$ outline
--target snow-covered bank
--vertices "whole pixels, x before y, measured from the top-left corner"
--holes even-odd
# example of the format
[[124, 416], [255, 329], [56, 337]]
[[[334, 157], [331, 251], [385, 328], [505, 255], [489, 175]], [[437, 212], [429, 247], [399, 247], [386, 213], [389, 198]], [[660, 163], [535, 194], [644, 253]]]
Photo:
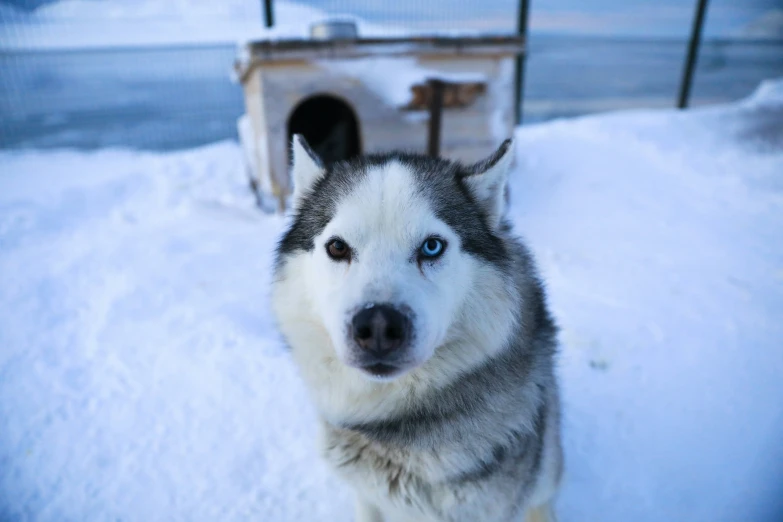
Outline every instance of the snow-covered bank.
[[308, 6], [287, 2], [276, 2], [276, 28], [271, 31], [265, 28], [261, 2], [249, 2], [242, 0], [230, 0], [218, 2], [196, 0], [183, 2], [172, 2], [125, 0], [102, 2], [78, 0], [66, 0], [41, 7], [33, 13], [14, 11], [12, 7], [1, 6], [6, 12], [0, 13], [7, 24], [0, 36], [0, 48], [13, 49], [74, 49], [120, 47], [227, 43], [257, 37], [297, 37], [306, 35], [309, 23], [324, 16], [324, 12]]
[[[240, 150], [230, 142], [170, 155], [113, 151], [0, 152], [0, 520], [350, 520], [350, 495], [321, 465], [312, 442], [314, 412], [272, 325], [267, 301], [271, 253], [283, 220], [257, 213], [240, 170]], [[562, 331], [561, 373], [564, 388], [567, 473], [559, 508], [562, 521], [780, 520], [783, 447], [783, 237], [783, 82], [769, 84], [753, 99], [734, 106], [680, 113], [672, 111], [624, 113], [527, 127], [518, 131], [520, 165], [513, 180], [511, 216], [538, 256]]]
[[534, 247], [546, 277], [554, 311], [563, 328], [561, 365], [565, 397], [565, 432], [568, 472], [561, 504], [563, 520], [602, 520], [775, 521], [783, 519], [783, 272], [783, 82], [765, 84], [751, 100], [734, 107], [678, 113], [672, 111], [623, 113], [522, 129], [519, 134], [522, 168], [513, 185], [515, 222]]
[[242, 175], [239, 149], [231, 142], [184, 153], [161, 156], [112, 150], [90, 154], [68, 152], [1, 154], [0, 163], [0, 417], [0, 520], [248, 520], [251, 513], [267, 520], [334, 520], [341, 507], [341, 494], [317, 463], [310, 439], [313, 433], [309, 407], [286, 354], [274, 333], [266, 304], [270, 251], [281, 223], [256, 211]]
[[[31, 14], [6, 5], [0, 5], [0, 49], [18, 49], [31, 50], [194, 45], [218, 44], [265, 38], [308, 37], [310, 24], [328, 17], [328, 13], [318, 8], [284, 0], [274, 2], [274, 26], [271, 30], [264, 26], [263, 2], [240, 0], [187, 0], [174, 2], [154, 0], [113, 0], [109, 2], [98, 2], [86, 0], [63, 0], [39, 8]], [[394, 34], [397, 30], [357, 20], [361, 34]]]

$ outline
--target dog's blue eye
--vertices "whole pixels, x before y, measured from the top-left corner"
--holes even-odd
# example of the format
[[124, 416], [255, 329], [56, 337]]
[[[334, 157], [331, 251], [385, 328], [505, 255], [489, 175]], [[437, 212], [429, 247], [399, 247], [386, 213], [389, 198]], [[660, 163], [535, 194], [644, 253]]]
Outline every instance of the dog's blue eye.
[[444, 250], [445, 246], [443, 240], [433, 237], [431, 237], [425, 240], [420, 249], [422, 255], [427, 258], [434, 258], [440, 256]]

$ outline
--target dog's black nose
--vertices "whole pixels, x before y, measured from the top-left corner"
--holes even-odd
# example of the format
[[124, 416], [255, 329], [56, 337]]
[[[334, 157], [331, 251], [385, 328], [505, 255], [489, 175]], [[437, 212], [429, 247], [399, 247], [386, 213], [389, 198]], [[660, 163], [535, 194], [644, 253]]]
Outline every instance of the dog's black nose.
[[378, 355], [383, 355], [394, 351], [400, 348], [407, 342], [409, 335], [409, 321], [407, 317], [391, 306], [383, 304], [379, 304], [363, 309], [352, 318], [352, 333], [357, 344], [363, 349]]

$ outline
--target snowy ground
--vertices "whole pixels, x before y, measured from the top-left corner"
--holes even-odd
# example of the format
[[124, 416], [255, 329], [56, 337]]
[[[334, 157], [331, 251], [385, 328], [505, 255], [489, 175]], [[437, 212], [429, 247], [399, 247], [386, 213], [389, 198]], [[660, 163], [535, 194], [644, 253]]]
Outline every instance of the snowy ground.
[[[231, 142], [169, 155], [117, 151], [0, 152], [0, 520], [37, 521], [263, 520], [267, 521], [350, 520], [350, 496], [319, 462], [312, 440], [313, 410], [273, 327], [267, 301], [272, 247], [284, 221], [255, 211], [239, 166], [240, 150]], [[518, 131], [520, 165], [513, 180], [511, 216], [538, 256], [562, 330], [561, 375], [564, 389], [567, 474], [558, 506], [562, 521], [779, 521], [783, 515], [783, 207], [783, 83], [769, 83], [754, 99], [733, 106], [680, 113], [669, 111], [623, 113], [527, 127]]]

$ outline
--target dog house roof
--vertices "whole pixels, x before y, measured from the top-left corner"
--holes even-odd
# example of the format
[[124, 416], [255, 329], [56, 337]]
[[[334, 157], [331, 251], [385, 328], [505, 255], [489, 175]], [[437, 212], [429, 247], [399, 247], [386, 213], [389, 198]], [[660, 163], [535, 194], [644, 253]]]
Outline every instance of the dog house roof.
[[522, 54], [524, 50], [524, 39], [520, 36], [425, 36], [403, 37], [373, 37], [349, 39], [318, 39], [302, 38], [261, 40], [246, 43], [242, 53], [243, 57], [234, 64], [240, 80], [244, 82], [248, 76], [257, 66], [275, 62], [358, 58], [369, 57], [398, 57], [424, 55], [435, 56], [497, 56]]

